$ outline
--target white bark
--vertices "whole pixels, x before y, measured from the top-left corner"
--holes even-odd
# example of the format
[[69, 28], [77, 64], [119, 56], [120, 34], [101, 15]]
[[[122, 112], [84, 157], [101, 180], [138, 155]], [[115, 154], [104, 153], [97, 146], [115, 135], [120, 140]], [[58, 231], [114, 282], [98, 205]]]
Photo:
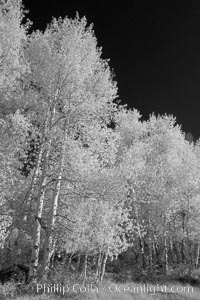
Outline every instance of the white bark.
[[198, 268], [199, 262], [200, 246], [198, 243], [197, 253], [196, 260], [195, 267]]
[[168, 250], [167, 239], [167, 235], [165, 231], [164, 236], [164, 262], [165, 272], [167, 275], [168, 271]]
[[102, 256], [102, 252], [100, 251], [98, 255], [97, 263], [96, 268], [96, 272], [95, 277], [97, 281], [98, 277], [99, 279], [101, 266]]
[[60, 169], [56, 180], [55, 187], [53, 195], [52, 206], [50, 216], [51, 214], [50, 220], [50, 224], [49, 222], [48, 229], [49, 233], [47, 235], [46, 233], [45, 248], [43, 262], [43, 277], [46, 278], [49, 268], [50, 264], [50, 260], [53, 246], [53, 242], [55, 230], [56, 218], [58, 208], [58, 204], [61, 187], [63, 173], [65, 152], [65, 127], [64, 130], [64, 141], [62, 145], [60, 163]]
[[51, 109], [49, 109], [49, 116], [47, 116], [46, 128], [44, 130], [44, 135], [43, 139], [44, 143], [46, 138], [46, 145], [44, 145], [43, 158], [41, 169], [41, 173], [37, 200], [37, 205], [35, 217], [35, 223], [33, 239], [33, 245], [32, 250], [31, 263], [29, 275], [33, 280], [36, 278], [37, 274], [38, 267], [39, 261], [40, 239], [41, 233], [41, 226], [39, 220], [41, 220], [43, 210], [45, 193], [45, 189], [47, 178], [47, 173], [49, 158], [50, 151], [51, 147], [51, 143], [52, 141], [50, 137], [50, 131], [51, 127], [55, 114], [55, 108]]
[[100, 280], [102, 283], [103, 280], [103, 276], [104, 278], [106, 264], [108, 256], [108, 252], [107, 251], [104, 255], [102, 263], [101, 274]]

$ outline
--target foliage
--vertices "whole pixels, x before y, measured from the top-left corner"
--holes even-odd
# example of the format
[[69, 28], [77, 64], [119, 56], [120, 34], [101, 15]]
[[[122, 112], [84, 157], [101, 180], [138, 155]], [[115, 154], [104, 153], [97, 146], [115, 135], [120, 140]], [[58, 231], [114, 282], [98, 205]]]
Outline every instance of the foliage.
[[63, 255], [61, 262], [69, 267], [74, 256], [78, 257], [75, 267], [75, 273], [82, 271], [85, 281], [87, 272], [91, 271], [102, 280], [107, 262], [117, 258], [122, 253], [131, 251], [134, 258], [130, 264], [136, 263], [141, 273], [156, 271], [160, 266], [165, 273], [170, 272], [170, 268], [182, 264], [188, 265], [190, 271], [199, 265], [200, 243], [199, 239], [200, 217], [200, 141], [194, 143], [191, 138], [181, 130], [174, 117], [165, 115], [159, 116], [151, 115], [148, 120], [142, 122], [140, 113], [135, 109], [130, 110], [116, 103], [117, 95], [117, 85], [114, 79], [107, 60], [102, 59], [102, 50], [97, 46], [97, 42], [92, 26], [88, 26], [86, 18], [62, 19], [53, 19], [44, 32], [37, 31], [27, 35], [27, 29], [31, 22], [21, 25], [25, 14], [21, 0], [2, 0], [0, 6], [0, 107], [1, 111], [0, 118], [0, 255], [5, 265], [21, 262], [30, 265], [30, 272], [39, 278], [40, 273], [48, 274], [51, 264], [58, 253]]

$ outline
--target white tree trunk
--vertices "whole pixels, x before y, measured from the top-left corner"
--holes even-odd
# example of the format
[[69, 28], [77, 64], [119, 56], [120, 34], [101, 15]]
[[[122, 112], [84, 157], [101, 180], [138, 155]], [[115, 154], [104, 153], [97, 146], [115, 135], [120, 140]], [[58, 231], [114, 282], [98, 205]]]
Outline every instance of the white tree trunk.
[[101, 265], [102, 259], [103, 255], [102, 257], [102, 252], [100, 251], [98, 255], [97, 263], [96, 268], [96, 272], [95, 277], [97, 281], [100, 276]]
[[53, 200], [51, 212], [51, 216], [50, 223], [48, 227], [48, 234], [46, 234], [45, 247], [43, 262], [43, 273], [46, 278], [47, 273], [49, 269], [51, 254], [53, 249], [53, 245], [54, 233], [56, 219], [58, 204], [58, 202], [60, 191], [62, 177], [62, 173], [60, 173], [57, 179], [57, 180], [53, 197]]
[[169, 273], [168, 272], [168, 250], [167, 239], [167, 235], [165, 230], [164, 237], [164, 266], [165, 274]]
[[53, 195], [52, 206], [50, 216], [50, 222], [48, 226], [48, 234], [46, 234], [45, 247], [44, 255], [43, 260], [43, 277], [46, 278], [49, 268], [50, 264], [50, 260], [53, 246], [53, 242], [55, 231], [56, 218], [58, 207], [58, 203], [61, 187], [62, 178], [63, 174], [65, 151], [65, 127], [64, 129], [64, 140], [62, 145], [60, 163], [60, 168], [59, 173], [56, 180], [55, 187]]
[[44, 143], [46, 138], [46, 145], [44, 145], [45, 148], [43, 154], [43, 159], [41, 167], [41, 172], [39, 188], [38, 190], [37, 205], [35, 217], [35, 223], [33, 239], [33, 245], [32, 249], [31, 262], [29, 274], [29, 277], [34, 280], [36, 279], [39, 261], [40, 238], [41, 234], [41, 228], [40, 221], [42, 217], [43, 207], [44, 205], [45, 189], [47, 178], [47, 173], [49, 158], [50, 151], [51, 147], [51, 143], [52, 141], [50, 137], [50, 131], [52, 123], [54, 119], [55, 113], [55, 108], [49, 110], [49, 117], [47, 116], [46, 128], [44, 130]]
[[103, 280], [103, 276], [104, 278], [106, 264], [108, 256], [108, 252], [107, 251], [104, 255], [102, 263], [101, 274], [100, 279], [101, 283]]
[[88, 257], [87, 252], [84, 257], [84, 265], [83, 276], [84, 276], [82, 285], [84, 285], [87, 277], [87, 263]]
[[198, 243], [197, 253], [196, 260], [195, 267], [198, 268], [199, 262], [200, 246]]

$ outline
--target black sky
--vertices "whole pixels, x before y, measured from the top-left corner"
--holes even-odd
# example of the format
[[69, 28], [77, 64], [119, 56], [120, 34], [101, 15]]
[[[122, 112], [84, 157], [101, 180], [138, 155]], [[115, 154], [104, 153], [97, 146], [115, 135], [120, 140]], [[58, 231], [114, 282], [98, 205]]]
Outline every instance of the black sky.
[[30, 9], [29, 18], [34, 22], [33, 29], [45, 29], [46, 24], [50, 22], [52, 17], [67, 16], [71, 18], [75, 17], [77, 10], [81, 17], [85, 15], [89, 23], [94, 23], [94, 29], [99, 45], [103, 47], [103, 58], [110, 58], [110, 65], [114, 70], [118, 84], [120, 99], [130, 107], [137, 108], [146, 119], [151, 112], [162, 114], [173, 114], [184, 131], [192, 133], [195, 138], [200, 138], [200, 38], [200, 1], [183, 1], [150, 1], [134, 0], [127, 2], [122, 0], [119, 4], [109, 1], [79, 1], [59, 0], [55, 1], [37, 0], [24, 0], [25, 8]]

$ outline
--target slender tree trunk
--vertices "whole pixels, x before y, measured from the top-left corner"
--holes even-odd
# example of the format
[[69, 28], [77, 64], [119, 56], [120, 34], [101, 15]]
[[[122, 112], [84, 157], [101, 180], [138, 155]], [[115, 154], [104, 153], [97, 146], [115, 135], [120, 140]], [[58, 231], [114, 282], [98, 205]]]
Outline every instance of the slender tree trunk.
[[171, 237], [170, 238], [170, 261], [173, 263], [175, 263], [175, 254], [173, 250], [173, 241]]
[[154, 257], [154, 261], [157, 262], [158, 258], [159, 251], [158, 248], [159, 248], [157, 238], [155, 234], [154, 233], [153, 242], [153, 249]]
[[52, 242], [51, 249], [49, 255], [49, 269], [51, 265], [51, 259], [53, 256], [55, 252], [56, 241], [56, 237], [54, 237]]
[[198, 243], [197, 251], [196, 260], [195, 267], [198, 268], [199, 262], [200, 246]]
[[174, 251], [176, 255], [176, 264], [179, 265], [182, 261], [182, 257], [181, 253], [180, 244], [178, 241], [175, 241], [174, 246]]
[[185, 250], [185, 235], [184, 237], [185, 233], [185, 218], [186, 216], [184, 211], [182, 214], [182, 236], [183, 234], [182, 238], [181, 247], [182, 263], [185, 263], [185, 257], [186, 259]]
[[153, 264], [152, 259], [152, 241], [150, 236], [149, 238], [148, 248], [149, 250], [149, 266], [150, 272], [152, 269]]
[[67, 266], [67, 270], [69, 273], [70, 269], [72, 260], [72, 258], [74, 254], [75, 253], [72, 253], [69, 258]]
[[100, 282], [102, 282], [105, 272], [105, 269], [108, 256], [108, 252], [107, 251], [104, 255], [102, 263], [101, 274], [100, 278]]
[[53, 269], [55, 268], [55, 248], [56, 240], [54, 240], [54, 248], [52, 252], [50, 263], [50, 268]]
[[43, 207], [44, 205], [45, 189], [47, 177], [47, 173], [49, 158], [50, 151], [51, 147], [51, 143], [52, 141], [50, 137], [49, 138], [51, 125], [53, 121], [55, 113], [55, 109], [50, 109], [49, 113], [50, 115], [49, 122], [47, 122], [48, 125], [45, 132], [44, 139], [46, 139], [46, 146], [44, 150], [43, 157], [42, 167], [39, 187], [38, 193], [37, 204], [35, 219], [35, 223], [33, 240], [33, 244], [31, 260], [31, 264], [29, 274], [29, 278], [32, 280], [36, 280], [37, 273], [39, 261], [40, 238], [41, 232], [41, 228], [40, 221], [42, 217]]
[[45, 247], [43, 261], [43, 274], [46, 276], [49, 269], [51, 255], [52, 251], [54, 234], [55, 221], [57, 212], [58, 200], [60, 189], [61, 175], [59, 175], [56, 183], [55, 190], [53, 198], [53, 203], [52, 207], [50, 225], [49, 223], [48, 229], [46, 233]]
[[153, 238], [152, 245], [152, 260], [154, 264], [156, 261], [156, 247], [154, 239]]
[[165, 231], [164, 238], [164, 270], [166, 275], [168, 272], [168, 250], [167, 239], [167, 235]]
[[51, 255], [53, 240], [55, 232], [54, 233], [55, 229], [56, 218], [58, 207], [58, 203], [61, 187], [62, 178], [63, 174], [64, 163], [65, 145], [66, 145], [65, 140], [65, 127], [64, 130], [64, 140], [62, 146], [61, 152], [60, 167], [59, 173], [56, 181], [55, 186], [53, 197], [52, 206], [50, 216], [51, 214], [50, 223], [48, 227], [48, 233], [46, 234], [45, 247], [43, 262], [43, 271], [44, 277], [46, 277], [49, 269]]
[[185, 242], [184, 238], [182, 238], [181, 245], [181, 251], [182, 263], [185, 263]]
[[95, 277], [97, 281], [98, 277], [99, 279], [101, 266], [102, 256], [102, 252], [100, 251], [98, 255], [97, 263], [96, 268], [96, 272]]
[[185, 224], [186, 230], [186, 263], [190, 265], [190, 269], [191, 267], [191, 248], [189, 236], [189, 218], [190, 202], [190, 198], [188, 194], [187, 201], [187, 211], [185, 219], [186, 217], [186, 226]]
[[41, 220], [42, 216], [43, 207], [44, 203], [45, 189], [46, 181], [46, 174], [44, 174], [45, 176], [42, 176], [41, 181], [42, 183], [40, 187], [40, 195], [38, 200], [37, 209], [37, 214], [35, 218], [35, 223], [34, 234], [33, 245], [31, 261], [32, 266], [31, 264], [30, 276], [35, 280], [37, 273], [38, 266], [39, 260], [39, 252], [40, 244], [41, 226], [39, 220]]
[[52, 248], [53, 242], [54, 233], [56, 218], [58, 205], [58, 201], [60, 192], [62, 176], [62, 171], [61, 171], [57, 179], [55, 190], [53, 197], [53, 201], [51, 213], [51, 218], [48, 231], [49, 230], [48, 234], [46, 234], [45, 249], [43, 263], [43, 267], [44, 273], [47, 273], [49, 269], [49, 266]]
[[89, 255], [85, 254], [84, 259], [84, 268], [83, 272], [84, 270], [83, 274], [84, 278], [83, 276], [83, 284], [82, 282], [83, 286], [85, 282], [87, 277], [87, 262], [88, 256]]
[[140, 237], [138, 238], [139, 244], [139, 252], [140, 268], [143, 270], [145, 268], [145, 264], [144, 251], [144, 242], [142, 237]]
[[149, 260], [149, 269], [151, 272], [152, 268], [152, 244], [153, 244], [152, 241], [152, 227], [150, 215], [149, 209], [148, 211], [149, 216], [148, 221], [148, 244]]

